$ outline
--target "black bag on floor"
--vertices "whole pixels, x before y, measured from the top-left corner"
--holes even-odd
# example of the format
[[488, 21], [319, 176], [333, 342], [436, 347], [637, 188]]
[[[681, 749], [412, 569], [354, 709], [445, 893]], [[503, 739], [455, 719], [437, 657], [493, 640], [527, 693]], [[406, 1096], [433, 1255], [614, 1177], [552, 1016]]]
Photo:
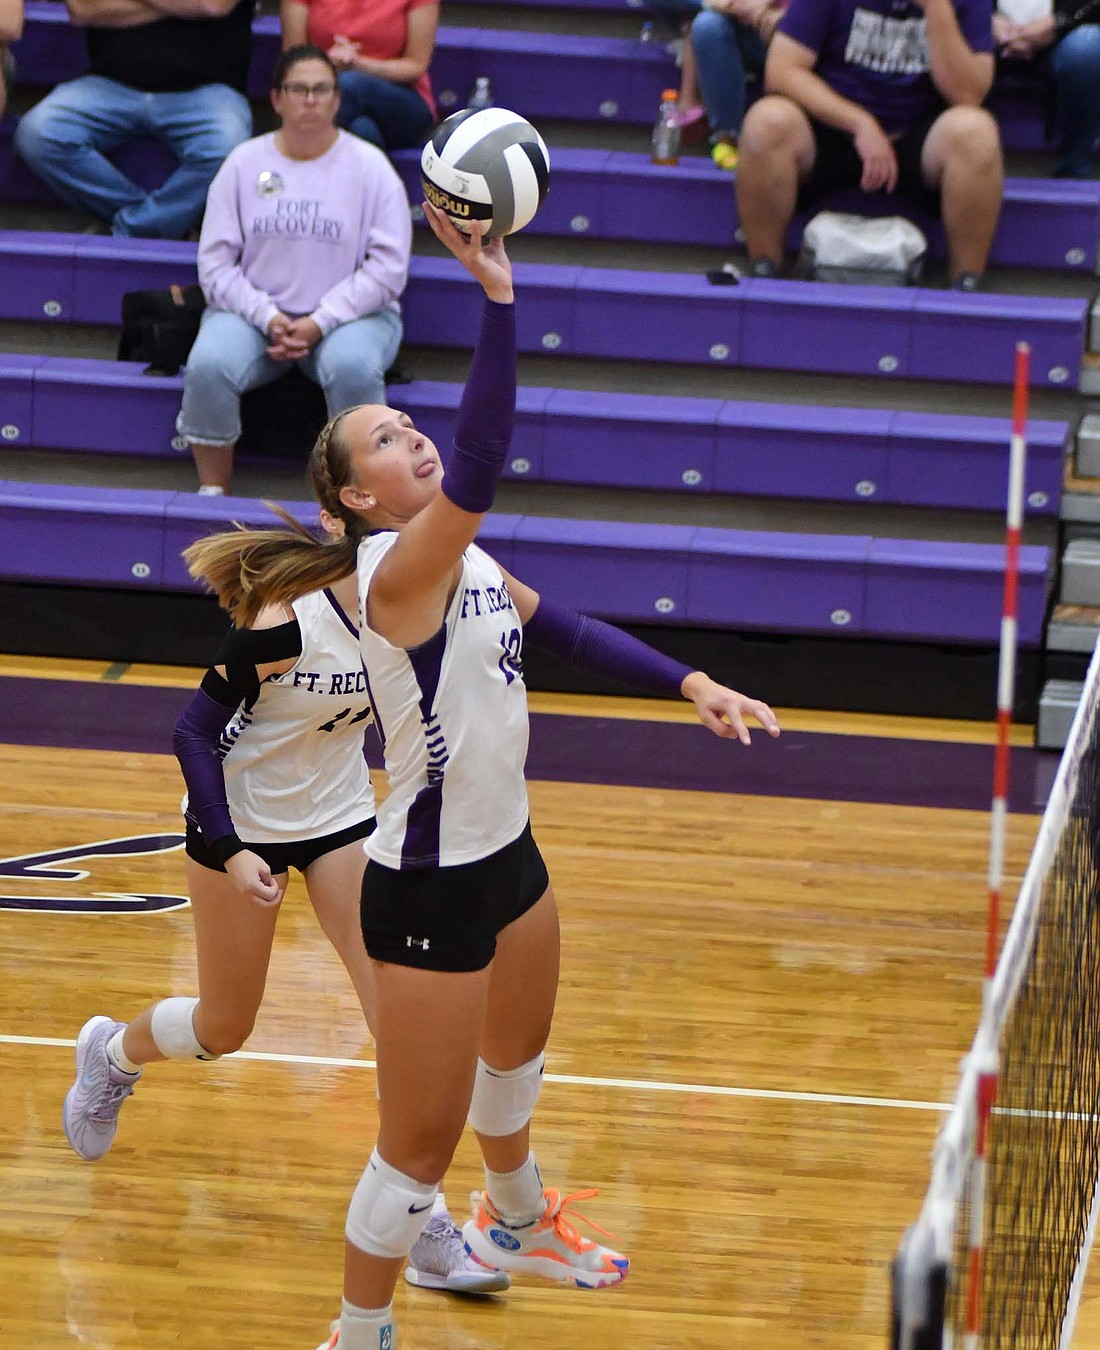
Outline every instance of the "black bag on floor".
[[117, 360], [147, 363], [145, 373], [155, 375], [176, 375], [184, 364], [197, 335], [206, 300], [198, 284], [183, 286], [173, 285], [165, 289], [147, 289], [125, 293], [122, 298], [122, 325]]

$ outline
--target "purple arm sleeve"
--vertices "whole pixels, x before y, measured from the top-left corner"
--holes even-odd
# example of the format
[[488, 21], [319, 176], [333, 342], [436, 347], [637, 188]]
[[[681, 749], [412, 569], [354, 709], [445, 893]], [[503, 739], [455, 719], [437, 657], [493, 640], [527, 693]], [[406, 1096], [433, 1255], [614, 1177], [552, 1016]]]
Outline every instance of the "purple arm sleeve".
[[188, 793], [188, 812], [197, 822], [207, 845], [224, 865], [225, 861], [244, 847], [237, 836], [229, 810], [222, 761], [217, 751], [220, 737], [235, 710], [217, 701], [200, 688], [180, 716], [173, 735], [173, 748], [181, 767]]
[[536, 612], [524, 627], [525, 639], [583, 669], [630, 683], [648, 691], [670, 697], [680, 697], [682, 680], [694, 669], [664, 655], [637, 639], [606, 623], [555, 604], [541, 596]]
[[450, 501], [464, 510], [478, 515], [491, 509], [499, 476], [511, 441], [516, 397], [516, 348], [514, 304], [500, 304], [486, 299], [481, 327], [458, 412], [452, 452], [446, 461], [443, 491]]

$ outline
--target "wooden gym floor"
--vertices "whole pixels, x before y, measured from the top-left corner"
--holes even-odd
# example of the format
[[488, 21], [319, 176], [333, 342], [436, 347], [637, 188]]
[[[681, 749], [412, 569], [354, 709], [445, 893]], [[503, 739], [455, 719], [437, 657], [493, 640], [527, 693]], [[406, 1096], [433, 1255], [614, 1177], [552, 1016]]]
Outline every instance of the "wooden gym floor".
[[[535, 1137], [544, 1177], [568, 1191], [598, 1185], [601, 1194], [578, 1207], [614, 1233], [633, 1262], [628, 1281], [596, 1294], [525, 1279], [502, 1297], [472, 1303], [399, 1285], [400, 1350], [620, 1350], [772, 1350], [884, 1346], [888, 1312], [886, 1264], [924, 1194], [931, 1143], [978, 1016], [992, 737], [988, 726], [790, 712], [779, 743], [758, 734], [750, 751], [710, 738], [684, 704], [532, 696], [532, 818], [563, 909], [563, 980]], [[297, 880], [284, 905], [266, 1002], [246, 1052], [211, 1066], [155, 1065], [125, 1107], [116, 1147], [96, 1165], [70, 1153], [59, 1125], [77, 1029], [97, 1011], [125, 1019], [159, 997], [194, 990], [192, 937], [179, 846], [181, 780], [169, 747], [171, 727], [198, 672], [0, 657], [0, 1304], [0, 1344], [49, 1350], [77, 1345], [99, 1350], [314, 1350], [338, 1307], [344, 1207], [375, 1135], [373, 1050], [340, 965], [319, 932]], [[1006, 890], [1015, 894], [1056, 757], [1034, 752], [1027, 728], [1016, 733]], [[480, 1175], [475, 1146], [465, 1138], [446, 1182], [452, 1209], [460, 1216]], [[1100, 1325], [1098, 1298], [1087, 1292], [1081, 1325]]]

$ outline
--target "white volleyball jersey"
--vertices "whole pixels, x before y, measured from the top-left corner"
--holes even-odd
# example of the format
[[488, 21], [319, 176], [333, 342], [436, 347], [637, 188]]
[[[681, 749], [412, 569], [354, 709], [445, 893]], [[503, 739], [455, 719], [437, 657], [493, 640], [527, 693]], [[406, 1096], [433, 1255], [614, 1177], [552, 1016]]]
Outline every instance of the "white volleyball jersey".
[[373, 816], [374, 795], [364, 754], [364, 731], [372, 715], [357, 632], [328, 589], [301, 596], [292, 606], [302, 637], [302, 652], [289, 672], [265, 680], [252, 704], [243, 703], [225, 729], [221, 742], [228, 805], [238, 837], [248, 842], [273, 843], [313, 839], [343, 830]]
[[499, 566], [475, 544], [463, 554], [461, 578], [438, 634], [410, 651], [394, 646], [371, 629], [366, 620], [366, 599], [375, 570], [399, 536], [388, 530], [368, 537], [359, 547], [360, 640], [378, 729], [384, 746], [391, 793], [379, 808], [377, 830], [364, 844], [369, 857], [395, 870], [458, 865], [482, 859], [518, 838], [529, 819], [524, 770], [528, 741], [527, 701], [521, 666], [522, 628]]

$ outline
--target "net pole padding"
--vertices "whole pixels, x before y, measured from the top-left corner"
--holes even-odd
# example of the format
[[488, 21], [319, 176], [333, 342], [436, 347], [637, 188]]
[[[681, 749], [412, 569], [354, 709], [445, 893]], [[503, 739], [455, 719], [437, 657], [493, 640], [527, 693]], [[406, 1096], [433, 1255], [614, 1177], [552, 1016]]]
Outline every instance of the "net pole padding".
[[[1017, 342], [1015, 349], [1012, 429], [1010, 444], [1006, 516], [1004, 577], [997, 685], [997, 734], [995, 747], [988, 868], [988, 902], [983, 997], [983, 1026], [991, 1032], [991, 992], [996, 966], [1007, 826], [1010, 736], [1014, 700], [1018, 626], [1018, 581], [1026, 462], [1030, 348], [1026, 342]], [[978, 1350], [982, 1335], [982, 1297], [986, 1187], [989, 1122], [997, 1095], [999, 1064], [999, 1037], [985, 1036], [977, 1065], [974, 1149], [970, 1166], [970, 1223], [967, 1244], [967, 1274], [964, 1350]]]

